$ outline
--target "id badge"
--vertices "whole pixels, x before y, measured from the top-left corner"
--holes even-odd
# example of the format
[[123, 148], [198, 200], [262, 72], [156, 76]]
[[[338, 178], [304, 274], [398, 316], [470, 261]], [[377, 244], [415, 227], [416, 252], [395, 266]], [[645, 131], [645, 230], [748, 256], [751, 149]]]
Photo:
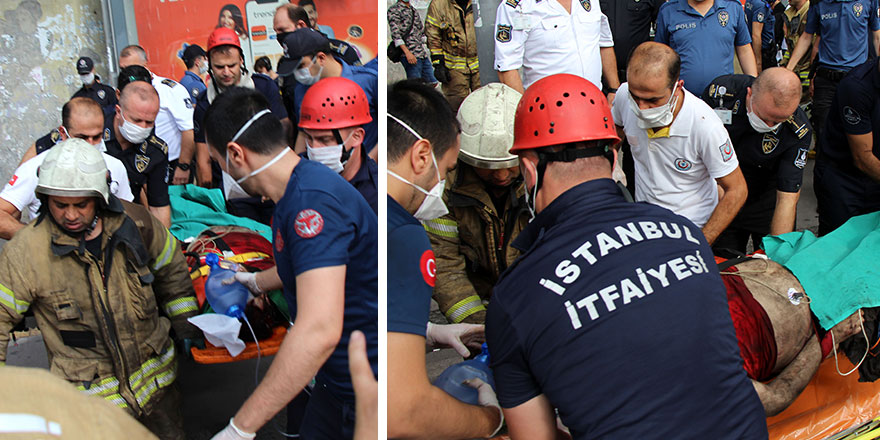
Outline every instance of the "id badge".
[[530, 16], [525, 14], [519, 13], [513, 19], [513, 30], [519, 30], [517, 31], [528, 30], [531, 28], [531, 23]]
[[727, 109], [720, 108], [713, 109], [725, 126], [726, 125], [732, 125], [732, 111]]

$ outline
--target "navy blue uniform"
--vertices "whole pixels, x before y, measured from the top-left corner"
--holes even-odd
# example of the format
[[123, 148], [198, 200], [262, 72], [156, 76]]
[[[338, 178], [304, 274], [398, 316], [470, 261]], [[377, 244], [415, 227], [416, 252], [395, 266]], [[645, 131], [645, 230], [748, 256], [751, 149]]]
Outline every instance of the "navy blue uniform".
[[717, 0], [703, 17], [684, 0], [671, 0], [661, 6], [657, 21], [655, 41], [666, 44], [676, 51], [681, 57], [681, 77], [684, 81], [684, 87], [698, 97], [711, 80], [721, 75], [733, 73], [733, 63], [735, 47], [751, 44], [750, 28], [747, 23], [742, 5], [738, 1], [726, 0]]
[[206, 86], [201, 77], [191, 71], [187, 70], [179, 82], [187, 91], [190, 95], [193, 102], [197, 102], [198, 98], [206, 92]]
[[387, 215], [387, 281], [388, 285], [387, 298], [387, 331], [392, 332], [413, 334], [425, 337], [429, 316], [431, 299], [435, 282], [436, 268], [434, 254], [426, 232], [422, 224], [392, 198], [388, 196]]
[[[362, 147], [362, 163], [360, 168], [350, 181], [351, 185], [363, 196], [374, 212], [378, 215], [378, 203], [377, 199], [378, 183], [378, 168], [377, 163], [367, 156]], [[308, 159], [307, 153], [301, 153], [300, 157], [304, 159]]]
[[[337, 346], [316, 376], [316, 386], [309, 403], [300, 433], [306, 438], [350, 438], [354, 423], [354, 393], [349, 372], [347, 348], [352, 330], [362, 330], [366, 336], [368, 357], [374, 372], [377, 372], [378, 353], [377, 276], [377, 218], [361, 195], [346, 181], [328, 168], [316, 162], [301, 160], [292, 173], [283, 196], [276, 205], [272, 227], [275, 260], [289, 304], [295, 302], [296, 277], [307, 271], [319, 268], [346, 265], [344, 318], [342, 336]], [[321, 295], [321, 292], [302, 292], [307, 295]]]
[[123, 150], [119, 142], [114, 138], [105, 141], [106, 153], [120, 160], [125, 166], [134, 200], [139, 203], [141, 190], [146, 184], [147, 188], [146, 194], [148, 206], [160, 207], [169, 205], [168, 184], [166, 179], [168, 162], [167, 150], [168, 148], [164, 141], [157, 137], [153, 131], [143, 143]]
[[758, 133], [750, 125], [747, 115], [746, 102], [747, 88], [751, 86], [755, 79], [749, 75], [740, 74], [722, 76], [713, 80], [703, 93], [702, 99], [713, 108], [724, 108], [732, 111], [732, 124], [725, 125], [734, 147], [742, 171], [748, 187], [748, 198], [740, 212], [716, 241], [713, 247], [735, 249], [745, 253], [750, 235], [757, 248], [762, 237], [768, 234], [775, 207], [777, 191], [795, 193], [800, 190], [812, 136], [812, 128], [804, 111], [800, 108], [774, 132]]
[[[776, 66], [775, 56], [777, 51], [775, 36], [775, 18], [769, 4], [763, 0], [747, 0], [744, 6], [746, 15], [746, 19], [749, 26], [750, 32], [754, 23], [759, 23], [763, 24], [761, 36], [762, 50], [762, 54], [755, 54], [756, 58], [762, 58], [762, 69]], [[772, 61], [772, 65], [767, 63]]]
[[105, 120], [105, 127], [112, 127], [112, 121], [116, 112], [115, 107], [118, 103], [116, 91], [113, 87], [103, 84], [96, 78], [95, 82], [90, 86], [83, 86], [73, 94], [71, 98], [80, 97], [86, 97], [94, 100], [101, 106]]
[[825, 131], [819, 141], [820, 150], [814, 171], [814, 186], [817, 198], [819, 217], [819, 234], [823, 235], [835, 229], [851, 217], [880, 210], [880, 184], [855, 166], [847, 135], [872, 134], [872, 149], [874, 156], [880, 158], [880, 75], [876, 58], [854, 68], [840, 83], [837, 93], [833, 99]]
[[564, 424], [570, 428], [574, 438], [685, 438], [744, 439], [768, 438], [763, 407], [744, 369], [728, 307], [726, 292], [709, 247], [698, 227], [688, 220], [656, 205], [626, 202], [613, 180], [601, 179], [580, 184], [555, 199], [519, 235], [513, 245], [525, 252], [498, 282], [487, 310], [486, 332], [499, 402], [503, 408], [513, 408], [543, 394], [557, 410]]

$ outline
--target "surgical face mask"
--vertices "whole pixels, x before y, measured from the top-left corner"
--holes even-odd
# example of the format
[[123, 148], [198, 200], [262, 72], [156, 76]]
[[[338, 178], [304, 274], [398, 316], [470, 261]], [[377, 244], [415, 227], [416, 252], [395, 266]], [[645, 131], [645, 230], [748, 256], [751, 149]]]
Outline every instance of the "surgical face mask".
[[[528, 209], [530, 213], [530, 222], [535, 219], [536, 213], [536, 202], [538, 183], [539, 176], [536, 173], [536, 180], [535, 184], [531, 190], [531, 196], [530, 191], [527, 185], [525, 187], [525, 201]], [[525, 176], [526, 171], [522, 169], [521, 174]]]
[[95, 79], [95, 76], [93, 72], [84, 75], [80, 75], [81, 81], [86, 85], [92, 85]]
[[205, 74], [208, 70], [209, 68], [208, 63], [209, 62], [205, 61], [199, 65], [199, 74], [201, 75]]
[[303, 67], [295, 70], [294, 73], [294, 79], [301, 84], [309, 86], [314, 84], [320, 80], [321, 75], [323, 71], [323, 66], [319, 64], [319, 69], [316, 75], [312, 75], [310, 71], [310, 67], [316, 63], [313, 57], [311, 65], [307, 67]]
[[[106, 147], [105, 142], [103, 136], [102, 136], [99, 143], [95, 145], [94, 145], [98, 151], [103, 152], [101, 153], [106, 152]], [[67, 139], [71, 138], [72, 136], [70, 135], [68, 130], [64, 126], [60, 126], [60, 130], [58, 131], [63, 131], [63, 133]]]
[[145, 141], [152, 131], [153, 127], [141, 127], [125, 119], [124, 114], [120, 112], [123, 122], [122, 126], [119, 128], [121, 133], [124, 138], [133, 144], [139, 144]]
[[632, 110], [638, 118], [638, 124], [641, 129], [664, 127], [670, 125], [674, 118], [674, 112], [676, 97], [676, 87], [674, 87], [671, 95], [668, 101], [662, 106], [646, 109], [640, 109], [638, 105], [631, 95], [629, 97]]
[[310, 146], [306, 141], [307, 155], [310, 160], [316, 161], [328, 167], [336, 173], [342, 173], [344, 167], [348, 160], [342, 161], [342, 157], [345, 143], [350, 139], [353, 134], [353, 131], [341, 144], [314, 148]]
[[747, 116], [750, 124], [755, 131], [759, 133], [763, 133], [774, 132], [780, 127], [781, 123], [776, 124], [773, 126], [769, 126], [759, 117], [751, 110], [754, 108], [753, 104], [753, 100], [749, 100], [749, 108], [747, 112]]
[[[388, 174], [403, 182], [408, 184], [424, 194], [425, 197], [413, 216], [419, 220], [426, 221], [435, 219], [447, 214], [448, 209], [442, 199], [443, 192], [445, 187], [445, 179], [441, 180], [436, 159], [432, 150], [432, 159], [438, 181], [429, 191], [403, 178], [390, 170], [386, 170]], [[405, 123], [397, 118], [389, 114], [388, 116], [410, 132], [419, 140], [424, 139], [414, 130]]]

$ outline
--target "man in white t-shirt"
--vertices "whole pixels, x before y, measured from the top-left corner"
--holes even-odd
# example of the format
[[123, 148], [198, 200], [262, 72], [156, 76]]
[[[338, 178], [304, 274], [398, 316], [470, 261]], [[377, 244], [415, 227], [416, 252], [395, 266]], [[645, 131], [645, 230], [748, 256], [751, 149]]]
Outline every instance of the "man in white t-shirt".
[[[521, 93], [537, 80], [553, 74], [568, 73], [583, 77], [601, 89], [603, 73], [611, 96], [619, 85], [613, 39], [607, 18], [602, 12], [598, 0], [507, 0], [500, 3], [496, 12], [495, 61], [494, 66], [501, 82], [515, 89]], [[523, 79], [518, 71], [523, 67]]]
[[[65, 106], [69, 108], [62, 123], [64, 130], [63, 138], [80, 138], [101, 150], [111, 176], [110, 191], [122, 200], [132, 201], [133, 199], [125, 166], [121, 161], [103, 152], [104, 146], [103, 139], [104, 117], [101, 107], [92, 99], [74, 98]], [[22, 163], [0, 193], [0, 238], [9, 239], [29, 221], [37, 217], [40, 204], [35, 192], [38, 181], [37, 172], [49, 150], [46, 150], [36, 156]]]
[[[668, 46], [653, 42], [646, 42], [636, 48], [630, 59], [627, 72], [628, 83], [621, 86], [612, 108], [612, 113], [619, 132], [625, 135], [632, 149], [635, 166], [635, 201], [646, 201], [666, 208], [689, 219], [702, 229], [710, 245], [734, 218], [746, 200], [747, 187], [728, 135], [719, 116], [698, 97], [687, 91], [679, 77], [681, 61], [678, 55]], [[723, 192], [719, 199], [719, 185]]]
[[[168, 145], [168, 175], [166, 179], [167, 183], [172, 185], [186, 184], [192, 181], [191, 166], [194, 157], [195, 149], [193, 126], [194, 103], [187, 89], [173, 80], [156, 75], [151, 72], [153, 86], [159, 94], [160, 110], [155, 121], [155, 134]], [[121, 51], [119, 61], [120, 69], [132, 65], [147, 67], [146, 51], [140, 46], [133, 45], [125, 48]]]

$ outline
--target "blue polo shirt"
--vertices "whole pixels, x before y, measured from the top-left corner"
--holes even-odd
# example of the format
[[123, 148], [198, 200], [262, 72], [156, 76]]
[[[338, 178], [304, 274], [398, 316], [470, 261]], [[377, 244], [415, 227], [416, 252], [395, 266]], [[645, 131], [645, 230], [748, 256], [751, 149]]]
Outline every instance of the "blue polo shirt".
[[732, 0], [716, 0], [705, 16], [702, 16], [684, 0], [671, 0], [661, 6], [657, 21], [655, 41], [666, 44], [676, 51], [681, 57], [681, 77], [684, 81], [684, 87], [696, 96], [700, 96], [707, 85], [716, 77], [733, 73], [733, 61], [736, 47], [751, 44], [750, 29], [746, 21], [745, 13], [741, 4]]
[[805, 32], [822, 36], [819, 43], [818, 56], [819, 64], [831, 68], [847, 70], [860, 64], [867, 60], [868, 54], [869, 29], [873, 31], [880, 30], [880, 20], [878, 20], [878, 0], [821, 0], [810, 6], [807, 17]]
[[196, 74], [188, 70], [187, 70], [179, 82], [185, 88], [192, 98], [193, 102], [197, 102], [199, 96], [205, 93], [207, 89], [203, 80]]
[[688, 220], [654, 204], [626, 202], [612, 179], [598, 179], [575, 186], [551, 202], [519, 235], [512, 245], [525, 252], [502, 276], [494, 290], [487, 314], [486, 333], [498, 399], [503, 408], [513, 408], [543, 394], [576, 439], [597, 438], [624, 439], [658, 438], [766, 439], [768, 434], [763, 407], [744, 369], [722, 281], [709, 246], [698, 227]]
[[[765, 0], [747, 0], [744, 6], [745, 7], [746, 19], [750, 29], [754, 23], [762, 23], [763, 25], [761, 36], [762, 46], [762, 50], [765, 50], [774, 43], [774, 38], [775, 18], [769, 5]], [[760, 54], [755, 55], [760, 56]]]
[[[342, 66], [342, 70], [341, 77], [348, 79], [358, 84], [364, 91], [369, 104], [372, 120], [370, 123], [363, 125], [365, 132], [365, 137], [363, 143], [365, 151], [369, 152], [376, 146], [378, 139], [378, 103], [377, 99], [378, 91], [378, 64], [372, 61], [363, 66], [352, 66], [337, 58], [337, 60]], [[301, 103], [304, 96], [309, 87], [297, 82], [294, 91], [294, 101], [295, 121], [299, 121]]]
[[406, 333], [425, 336], [430, 310], [430, 303], [435, 282], [436, 268], [433, 252], [426, 231], [419, 221], [415, 218], [390, 196], [387, 196], [387, 308], [388, 332]]
[[[348, 365], [347, 345], [352, 331], [361, 329], [366, 335], [368, 355], [373, 371], [377, 372], [378, 350], [378, 320], [377, 217], [361, 195], [339, 175], [317, 162], [302, 159], [292, 172], [283, 196], [276, 205], [272, 223], [274, 255], [288, 304], [295, 304], [296, 295], [322, 295], [321, 291], [309, 292], [296, 292], [296, 278], [303, 273], [317, 268], [346, 265], [343, 332], [339, 343], [316, 376], [317, 381], [326, 385], [340, 399], [353, 402], [354, 396]], [[295, 306], [290, 312], [295, 317]]]

